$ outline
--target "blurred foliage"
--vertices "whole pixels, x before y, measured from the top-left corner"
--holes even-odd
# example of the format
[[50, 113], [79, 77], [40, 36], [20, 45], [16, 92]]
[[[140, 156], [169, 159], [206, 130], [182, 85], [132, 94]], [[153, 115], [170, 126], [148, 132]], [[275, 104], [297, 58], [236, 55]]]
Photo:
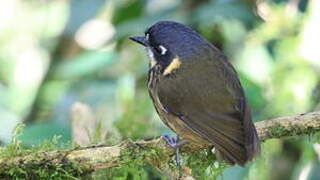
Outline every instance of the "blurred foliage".
[[[292, 115], [320, 109], [320, 50], [320, 2], [316, 0], [222, 0], [97, 0], [35, 1], [12, 0], [0, 2], [0, 144], [7, 145], [14, 140], [12, 134], [14, 127], [22, 121], [27, 125], [23, 134], [19, 138], [24, 146], [32, 146], [51, 139], [56, 135], [61, 135], [61, 142], [71, 142], [71, 108], [75, 102], [81, 102], [90, 106], [97, 120], [106, 128], [106, 138], [99, 143], [112, 144], [127, 138], [135, 139], [152, 138], [170, 132], [159, 119], [154, 110], [146, 89], [147, 61], [143, 49], [128, 40], [128, 36], [142, 34], [146, 28], [160, 20], [174, 20], [190, 25], [210, 41], [225, 52], [238, 71], [253, 111], [255, 121], [279, 116]], [[263, 144], [263, 150], [261, 158], [243, 168], [239, 167], [231, 167], [226, 169], [221, 177], [225, 180], [234, 179], [320, 179], [320, 160], [319, 135], [309, 137], [303, 137], [286, 140], [271, 140]], [[149, 167], [136, 167], [107, 173], [103, 170], [95, 173], [96, 179], [106, 177], [117, 179], [165, 179]]]

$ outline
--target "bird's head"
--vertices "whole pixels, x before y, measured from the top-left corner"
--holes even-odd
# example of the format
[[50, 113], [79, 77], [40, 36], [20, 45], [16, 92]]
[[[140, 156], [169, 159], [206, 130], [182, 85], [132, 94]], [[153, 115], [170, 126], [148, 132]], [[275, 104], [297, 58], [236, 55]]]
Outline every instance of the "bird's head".
[[209, 42], [208, 42], [197, 33], [187, 26], [176, 22], [168, 21], [160, 21], [147, 29], [144, 36], [140, 36], [130, 37], [130, 39], [146, 47], [147, 52], [149, 57], [151, 61], [151, 66], [156, 64], [160, 64], [164, 69], [172, 63], [173, 61], [178, 59], [180, 62], [189, 61], [195, 60], [207, 55], [207, 51], [212, 48]]

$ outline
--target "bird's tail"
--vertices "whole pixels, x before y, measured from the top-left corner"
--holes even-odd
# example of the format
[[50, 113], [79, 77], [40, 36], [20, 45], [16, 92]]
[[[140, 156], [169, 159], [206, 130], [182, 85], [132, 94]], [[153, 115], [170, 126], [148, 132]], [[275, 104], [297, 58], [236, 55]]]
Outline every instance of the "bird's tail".
[[245, 140], [245, 147], [247, 155], [247, 161], [251, 161], [252, 159], [260, 154], [260, 143], [256, 128], [255, 128], [254, 124], [251, 119], [251, 110], [247, 103], [246, 103], [244, 120], [244, 124]]
[[228, 149], [216, 149], [216, 153], [215, 151], [216, 156], [219, 161], [223, 161], [227, 163], [232, 165], [237, 164], [243, 166], [249, 161], [254, 160], [252, 159], [260, 154], [260, 144], [258, 135], [255, 127], [254, 124], [251, 119], [251, 114], [249, 106], [246, 104], [244, 115], [243, 124], [245, 140], [244, 145], [240, 145], [235, 143], [236, 142], [228, 141], [233, 145], [232, 147], [237, 149], [238, 154], [230, 153], [226, 150]]

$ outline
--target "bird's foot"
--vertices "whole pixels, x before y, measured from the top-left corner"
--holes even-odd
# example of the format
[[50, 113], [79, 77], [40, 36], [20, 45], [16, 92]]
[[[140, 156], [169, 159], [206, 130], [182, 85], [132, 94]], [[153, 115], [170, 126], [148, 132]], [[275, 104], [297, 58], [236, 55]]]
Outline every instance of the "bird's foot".
[[181, 165], [179, 152], [179, 148], [183, 145], [187, 143], [187, 141], [185, 140], [180, 140], [179, 135], [171, 137], [168, 135], [164, 135], [160, 137], [162, 138], [162, 139], [166, 141], [168, 145], [174, 149], [175, 149], [175, 159], [177, 166], [178, 167], [180, 176], [181, 176]]
[[180, 139], [179, 135], [171, 137], [168, 135], [162, 135], [161, 138], [166, 141], [167, 144], [174, 149], [176, 149], [182, 146], [187, 143], [187, 140], [180, 140]]
[[161, 138], [166, 141], [167, 144], [171, 147], [175, 149], [177, 148], [177, 143], [179, 140], [179, 136], [172, 136], [165, 134], [167, 135], [162, 135]]

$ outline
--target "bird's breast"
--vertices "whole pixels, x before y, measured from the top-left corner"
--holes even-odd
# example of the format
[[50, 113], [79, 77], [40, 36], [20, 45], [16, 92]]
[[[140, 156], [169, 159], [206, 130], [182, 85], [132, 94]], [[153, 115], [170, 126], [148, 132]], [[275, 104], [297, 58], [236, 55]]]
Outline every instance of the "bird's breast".
[[158, 92], [158, 87], [161, 83], [158, 82], [165, 79], [159, 78], [161, 77], [161, 73], [155, 69], [151, 69], [149, 72], [148, 85], [149, 94], [153, 102], [155, 108], [162, 121], [172, 130], [185, 139], [200, 145], [209, 144], [211, 144], [206, 140], [204, 139], [196, 133], [184, 123], [184, 121], [177, 115], [176, 115], [168, 109], [167, 110], [166, 104], [163, 104], [160, 100]]

